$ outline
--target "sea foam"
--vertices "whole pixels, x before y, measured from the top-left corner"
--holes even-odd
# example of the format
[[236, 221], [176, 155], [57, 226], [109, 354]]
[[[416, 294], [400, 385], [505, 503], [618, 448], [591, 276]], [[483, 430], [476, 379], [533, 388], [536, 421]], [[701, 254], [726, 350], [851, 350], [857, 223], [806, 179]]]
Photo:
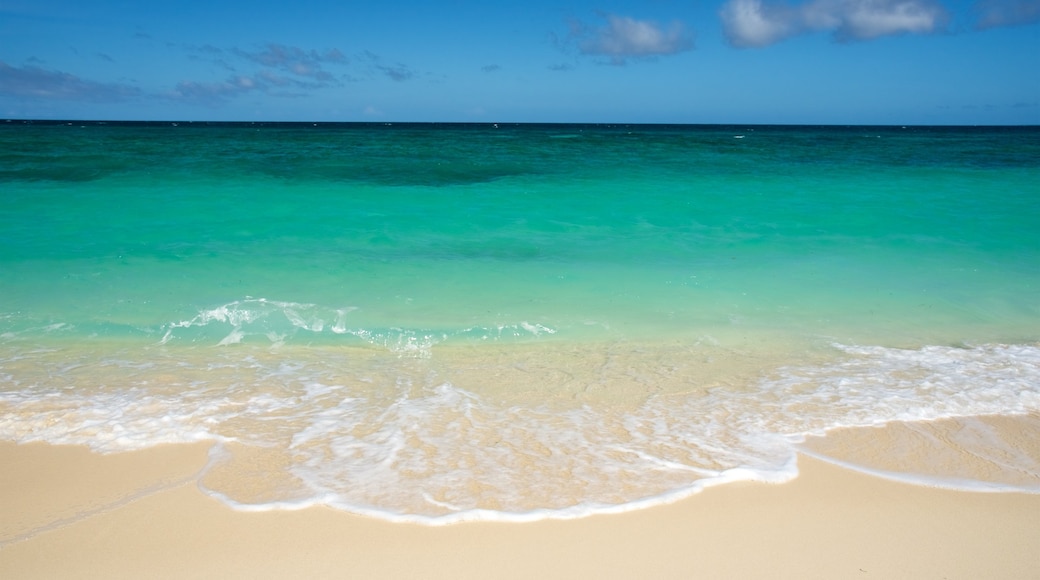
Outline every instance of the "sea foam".
[[[290, 509], [319, 504], [393, 520], [435, 524], [477, 519], [521, 521], [617, 512], [675, 500], [709, 486], [736, 480], [784, 481], [796, 475], [796, 457], [807, 437], [845, 428], [993, 414], [1023, 414], [1040, 412], [1040, 346], [987, 344], [971, 347], [930, 346], [919, 349], [834, 345], [832, 359], [818, 364], [777, 368], [744, 385], [712, 386], [683, 393], [653, 395], [634, 407], [588, 402], [566, 407], [509, 403], [460, 388], [423, 358], [381, 357], [357, 351], [292, 360], [286, 351], [225, 345], [188, 353], [158, 345], [148, 365], [129, 364], [128, 360], [69, 360], [69, 353], [26, 352], [3, 361], [5, 386], [0, 397], [0, 439], [86, 445], [100, 452], [116, 452], [168, 443], [213, 440], [217, 446], [210, 466], [200, 480], [201, 488], [240, 510]], [[885, 473], [905, 481], [967, 489], [1040, 491], [1040, 472], [1031, 472], [1022, 485], [914, 473], [910, 471]], [[959, 444], [996, 461], [1008, 451], [979, 436]], [[47, 382], [28, 380], [22, 371], [30, 366], [49, 376]], [[279, 475], [265, 484], [264, 469]]]

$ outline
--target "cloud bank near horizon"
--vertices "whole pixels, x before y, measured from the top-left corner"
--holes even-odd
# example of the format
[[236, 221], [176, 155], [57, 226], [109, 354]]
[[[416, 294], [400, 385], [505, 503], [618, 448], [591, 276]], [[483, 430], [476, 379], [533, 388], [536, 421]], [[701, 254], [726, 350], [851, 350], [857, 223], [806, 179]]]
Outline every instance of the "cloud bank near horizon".
[[[239, 48], [222, 49], [211, 45], [178, 47], [187, 51], [188, 60], [205, 62], [226, 73], [221, 80], [180, 79], [170, 88], [147, 91], [132, 84], [98, 82], [67, 72], [45, 68], [39, 59], [32, 58], [20, 67], [0, 60], [0, 97], [29, 98], [55, 100], [76, 100], [95, 103], [113, 103], [148, 97], [214, 106], [251, 92], [260, 92], [279, 97], [301, 97], [320, 89], [341, 86], [351, 78], [344, 72], [331, 73], [328, 67], [345, 67], [353, 62], [336, 48], [321, 51], [272, 43], [250, 50]], [[382, 63], [380, 57], [370, 52], [365, 52], [352, 60], [373, 74], [382, 75], [395, 81], [412, 79], [417, 73], [404, 64], [387, 65]]]
[[121, 102], [140, 96], [143, 92], [134, 86], [125, 84], [95, 82], [69, 73], [47, 69], [31, 64], [19, 67], [11, 66], [0, 59], [0, 95], [6, 96], [61, 100], [78, 100], [97, 103], [106, 102]]

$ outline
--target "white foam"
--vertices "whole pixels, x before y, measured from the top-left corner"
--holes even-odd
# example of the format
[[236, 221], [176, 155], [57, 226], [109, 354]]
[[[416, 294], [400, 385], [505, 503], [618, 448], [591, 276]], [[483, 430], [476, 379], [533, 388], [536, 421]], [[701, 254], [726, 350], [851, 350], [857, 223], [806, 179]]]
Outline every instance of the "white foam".
[[[796, 475], [795, 458], [805, 437], [838, 428], [978, 415], [1040, 412], [1040, 348], [1036, 345], [983, 345], [969, 348], [929, 347], [915, 350], [837, 345], [835, 358], [824, 364], [779, 369], [755, 383], [650, 398], [637, 409], [585, 406], [564, 410], [536, 405], [512, 406], [493, 403], [452, 383], [449, 369], [427, 365], [424, 357], [358, 362], [332, 351], [314, 359], [293, 360], [244, 348], [204, 351], [201, 363], [165, 348], [138, 365], [129, 355], [102, 361], [43, 350], [17, 351], [0, 361], [0, 439], [82, 444], [103, 452], [138, 449], [158, 444], [207, 440], [234, 442], [275, 454], [302, 487], [283, 499], [254, 503], [236, 498], [235, 490], [205, 489], [238, 510], [295, 509], [320, 504], [390, 520], [439, 524], [471, 520], [527, 521], [620, 512], [677, 500], [709, 486], [739, 480], [783, 482]], [[428, 353], [435, 336], [401, 334], [395, 346], [388, 337], [369, 336], [394, 348]], [[978, 490], [1033, 489], [950, 477], [939, 485]], [[905, 481], [936, 485], [937, 478], [878, 472]], [[235, 462], [235, 455], [224, 450], [212, 462]], [[1028, 467], [1027, 461], [1002, 451], [1008, 461]]]
[[520, 326], [525, 330], [533, 335], [537, 336], [541, 334], [555, 334], [556, 330], [540, 324], [532, 324], [525, 321], [520, 323]]
[[237, 344], [241, 342], [245, 335], [239, 328], [235, 328], [224, 338], [217, 344], [220, 346], [224, 346], [233, 344]]
[[287, 328], [293, 328], [318, 333], [322, 332], [327, 324], [325, 318], [334, 318], [338, 329], [345, 324], [345, 315], [354, 308], [343, 308], [332, 310], [319, 307], [317, 305], [255, 298], [247, 298], [209, 309], [202, 310], [190, 319], [173, 322], [167, 325], [161, 343], [165, 344], [176, 337], [179, 329], [203, 328], [212, 324], [217, 324], [231, 327], [231, 332], [243, 338], [247, 335], [246, 327], [258, 326], [251, 332], [267, 336], [270, 325]]
[[257, 504], [241, 503], [217, 491], [202, 488], [207, 494], [237, 510], [247, 512], [294, 511], [318, 507], [329, 507], [394, 523], [407, 523], [431, 526], [441, 526], [467, 522], [527, 523], [546, 520], [572, 520], [598, 515], [609, 515], [625, 513], [677, 502], [697, 494], [710, 487], [738, 482], [756, 482], [774, 484], [782, 484], [798, 476], [794, 458], [781, 469], [769, 472], [762, 472], [741, 468], [726, 470], [713, 477], [701, 479], [688, 486], [627, 502], [614, 504], [591, 502], [586, 502], [558, 509], [534, 509], [523, 511], [510, 511], [486, 509], [465, 509], [434, 499], [424, 492], [423, 498], [431, 504], [446, 509], [448, 513], [436, 516], [400, 512], [388, 509], [344, 503], [334, 494], [319, 495], [303, 500]]
[[346, 325], [346, 317], [351, 312], [358, 309], [355, 307], [349, 307], [345, 308], [340, 308], [335, 310], [335, 321], [331, 329], [331, 331], [337, 334], [343, 334], [348, 332]]
[[[367, 328], [347, 325], [350, 313], [357, 311], [357, 307], [328, 308], [311, 304], [271, 300], [263, 298], [247, 298], [209, 309], [200, 310], [194, 317], [166, 324], [159, 344], [166, 344], [186, 339], [192, 342], [214, 340], [213, 344], [226, 346], [243, 343], [254, 337], [265, 337], [271, 345], [280, 346], [291, 342], [296, 334], [301, 332], [310, 337], [327, 333], [333, 336], [351, 336], [399, 355], [430, 358], [433, 347], [455, 337], [464, 338], [478, 336], [484, 340], [532, 337], [557, 334], [557, 329], [543, 324], [524, 321], [514, 324], [503, 324], [491, 327], [476, 326], [448, 331], [417, 328]], [[198, 334], [209, 327], [224, 332], [221, 339], [211, 339], [208, 334]]]

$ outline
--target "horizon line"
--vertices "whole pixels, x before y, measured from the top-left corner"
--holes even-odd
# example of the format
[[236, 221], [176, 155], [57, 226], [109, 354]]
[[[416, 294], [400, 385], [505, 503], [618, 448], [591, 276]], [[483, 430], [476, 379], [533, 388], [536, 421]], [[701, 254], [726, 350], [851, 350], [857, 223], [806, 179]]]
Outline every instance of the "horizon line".
[[141, 126], [146, 125], [191, 126], [206, 125], [229, 126], [269, 125], [296, 126], [343, 126], [352, 125], [383, 126], [404, 125], [408, 126], [425, 125], [445, 125], [478, 127], [521, 126], [577, 126], [600, 127], [620, 126], [663, 127], [810, 127], [851, 128], [856, 127], [891, 128], [1037, 128], [1040, 124], [933, 124], [896, 123], [888, 124], [866, 123], [780, 123], [744, 122], [695, 123], [673, 122], [637, 122], [585, 121], [579, 122], [557, 121], [346, 121], [296, 121], [274, 120], [255, 121], [229, 120], [189, 120], [167, 119], [144, 120], [78, 119], [56, 119], [2, 118], [4, 124], [81, 125], [108, 125]]

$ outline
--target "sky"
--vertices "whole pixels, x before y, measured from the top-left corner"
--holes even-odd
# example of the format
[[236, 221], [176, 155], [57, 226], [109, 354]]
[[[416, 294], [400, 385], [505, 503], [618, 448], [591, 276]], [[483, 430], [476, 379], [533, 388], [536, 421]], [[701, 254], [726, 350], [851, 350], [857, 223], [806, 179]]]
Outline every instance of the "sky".
[[0, 119], [293, 121], [874, 124], [1040, 124], [1040, 0], [633, 0], [513, 1], [427, 0], [423, 1], [241, 0], [0, 0]]

